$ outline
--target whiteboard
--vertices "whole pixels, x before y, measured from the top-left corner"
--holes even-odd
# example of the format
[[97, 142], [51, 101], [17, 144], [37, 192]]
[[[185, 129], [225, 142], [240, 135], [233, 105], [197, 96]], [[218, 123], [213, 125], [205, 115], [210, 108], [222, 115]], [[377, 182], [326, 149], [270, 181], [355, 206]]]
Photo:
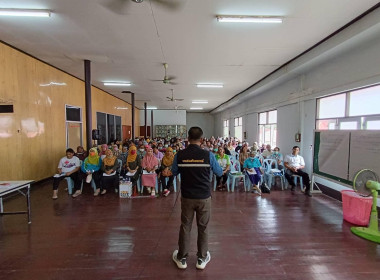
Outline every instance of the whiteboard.
[[351, 131], [350, 157], [349, 166], [349, 180], [353, 181], [355, 174], [359, 171], [363, 169], [371, 169], [380, 176], [380, 131]]
[[320, 135], [320, 141], [318, 161], [319, 163], [319, 171], [340, 178], [344, 179], [348, 179], [349, 148], [350, 146], [350, 134], [345, 131], [323, 131]]

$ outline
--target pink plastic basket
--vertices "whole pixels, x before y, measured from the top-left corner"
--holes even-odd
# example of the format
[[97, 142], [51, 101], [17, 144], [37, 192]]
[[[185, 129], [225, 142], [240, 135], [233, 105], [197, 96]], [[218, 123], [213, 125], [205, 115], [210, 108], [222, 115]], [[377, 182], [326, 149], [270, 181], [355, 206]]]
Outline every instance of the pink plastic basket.
[[367, 226], [369, 222], [370, 215], [372, 204], [372, 196], [368, 197], [363, 197], [358, 194], [352, 190], [341, 190], [342, 197], [343, 211], [343, 216], [344, 220], [356, 225]]

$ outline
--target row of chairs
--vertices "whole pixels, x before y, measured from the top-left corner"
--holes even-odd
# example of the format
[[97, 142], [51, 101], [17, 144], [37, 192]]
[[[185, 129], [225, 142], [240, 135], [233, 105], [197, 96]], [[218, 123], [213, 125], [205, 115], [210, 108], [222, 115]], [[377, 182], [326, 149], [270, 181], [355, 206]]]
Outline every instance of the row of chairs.
[[[70, 177], [66, 177], [65, 179], [67, 182], [68, 189], [68, 193], [71, 195], [73, 191], [74, 187], [74, 183], [72, 179]], [[143, 193], [143, 186], [141, 186], [141, 180], [140, 177], [137, 183], [138, 192]], [[173, 187], [175, 192], [177, 192], [177, 176], [175, 176], [173, 182]], [[117, 159], [119, 164], [119, 170], [116, 172], [119, 174], [121, 173], [122, 163], [123, 162], [119, 159]], [[96, 185], [93, 179], [91, 182], [91, 186], [95, 192], [96, 189]], [[160, 184], [158, 182], [158, 176], [157, 178], [155, 188], [157, 193], [159, 188]], [[83, 180], [81, 183], [81, 191], [83, 191]], [[168, 178], [166, 178], [166, 183], [168, 182]], [[178, 176], [178, 180], [180, 180], [180, 176]], [[161, 192], [162, 190], [162, 185], [161, 187]], [[82, 164], [82, 162], [79, 163]]]
[[[251, 188], [251, 183], [248, 177], [245, 173], [241, 171], [241, 167], [240, 163], [238, 159], [238, 155], [239, 154], [235, 153], [230, 156], [230, 161], [231, 163], [230, 168], [230, 172], [226, 184], [228, 192], [234, 192], [236, 185], [240, 180], [243, 180], [244, 190], [248, 192]], [[280, 178], [282, 190], [287, 188], [285, 176], [285, 169], [279, 171], [277, 161], [273, 159], [265, 159], [260, 155], [261, 159], [260, 159], [263, 163], [263, 169], [264, 173], [261, 178], [261, 183], [264, 182], [271, 188], [272, 184], [275, 182], [275, 178], [278, 177]], [[297, 180], [299, 180], [300, 186], [302, 191], [304, 191], [302, 177], [297, 175], [293, 175], [294, 184], [297, 185]], [[216, 177], [214, 174], [214, 192], [216, 189]]]

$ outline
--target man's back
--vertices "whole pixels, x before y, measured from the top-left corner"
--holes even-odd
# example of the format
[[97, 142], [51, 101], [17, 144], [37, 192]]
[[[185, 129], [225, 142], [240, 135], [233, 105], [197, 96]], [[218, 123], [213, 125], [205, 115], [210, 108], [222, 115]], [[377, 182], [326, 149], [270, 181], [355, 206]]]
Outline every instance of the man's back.
[[176, 162], [178, 166], [179, 170], [178, 170], [181, 175], [181, 186], [182, 196], [186, 198], [197, 199], [205, 199], [211, 196], [210, 167], [210, 152], [201, 149], [198, 145], [190, 144], [187, 148], [179, 152], [176, 156]]

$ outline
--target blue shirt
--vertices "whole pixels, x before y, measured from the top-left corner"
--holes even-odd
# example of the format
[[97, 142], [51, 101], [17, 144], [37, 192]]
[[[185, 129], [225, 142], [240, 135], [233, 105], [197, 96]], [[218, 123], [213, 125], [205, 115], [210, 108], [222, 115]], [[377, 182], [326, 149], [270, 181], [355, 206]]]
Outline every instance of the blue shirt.
[[257, 168], [261, 167], [261, 163], [259, 159], [260, 158], [254, 157], [256, 158], [249, 158], [244, 161], [243, 168], [249, 168], [247, 169]]

